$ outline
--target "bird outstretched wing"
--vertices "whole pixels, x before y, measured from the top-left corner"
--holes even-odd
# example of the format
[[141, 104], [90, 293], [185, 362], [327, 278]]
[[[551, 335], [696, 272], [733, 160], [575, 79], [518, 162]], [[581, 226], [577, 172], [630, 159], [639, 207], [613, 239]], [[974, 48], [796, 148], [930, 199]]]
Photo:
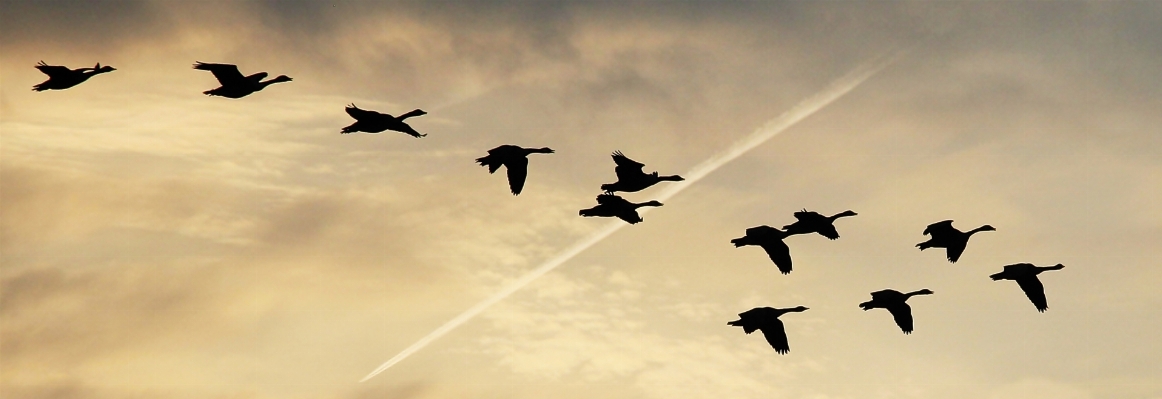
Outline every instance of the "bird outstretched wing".
[[504, 163], [507, 170], [507, 175], [511, 191], [513, 195], [517, 195], [521, 193], [527, 176], [528, 159], [524, 157], [513, 157], [513, 158]]
[[931, 235], [935, 238], [939, 235], [943, 235], [948, 232], [956, 231], [954, 227], [952, 226], [953, 220], [947, 220], [935, 223], [929, 225], [923, 232], [924, 235]]
[[60, 66], [48, 65], [42, 61], [37, 64], [36, 68], [51, 78], [56, 78], [54, 77], [67, 75], [72, 72], [68, 67]]
[[223, 86], [244, 85], [247, 83], [246, 79], [239, 71], [236, 65], [228, 64], [223, 64], [196, 62], [193, 67], [194, 69], [210, 71]]
[[912, 318], [910, 306], [905, 303], [902, 303], [897, 306], [888, 307], [887, 309], [892, 315], [896, 323], [905, 334], [910, 334], [913, 330], [913, 318]]
[[760, 245], [775, 264], [782, 274], [789, 274], [792, 270], [792, 260], [790, 255], [789, 248], [782, 240], [772, 239], [773, 240]]
[[962, 254], [966, 247], [966, 245], [949, 245], [946, 250], [947, 258], [950, 262], [955, 263], [959, 258]]
[[[373, 111], [361, 109], [356, 106], [353, 103], [348, 105], [345, 109], [346, 113], [353, 118], [357, 120], [363, 120], [380, 116], [384, 116], [385, 114]], [[391, 115], [385, 115], [389, 117]]]
[[602, 194], [598, 195], [596, 199], [599, 204], [606, 205], [625, 204], [629, 202], [619, 196], [612, 194]]
[[782, 354], [788, 353], [790, 349], [785, 331], [784, 324], [778, 319], [770, 319], [768, 320], [764, 320], [764, 323], [760, 329], [768, 343], [774, 348], [777, 353]]
[[894, 290], [888, 289], [879, 291], [873, 292], [871, 294], [873, 301], [877, 302], [894, 300], [893, 299], [902, 295], [903, 294], [899, 292]]
[[745, 231], [746, 236], [754, 237], [758, 236], [769, 235], [777, 232], [777, 229], [766, 225], [759, 226], [748, 228]]
[[643, 170], [644, 164], [632, 160], [619, 151], [616, 151], [611, 155], [616, 164], [615, 173], [618, 176], [619, 180], [627, 179], [642, 175], [644, 174]]
[[1030, 300], [1041, 313], [1047, 310], [1047, 300], [1045, 296], [1043, 285], [1036, 276], [1031, 276], [1027, 277], [1019, 278], [1015, 280]]

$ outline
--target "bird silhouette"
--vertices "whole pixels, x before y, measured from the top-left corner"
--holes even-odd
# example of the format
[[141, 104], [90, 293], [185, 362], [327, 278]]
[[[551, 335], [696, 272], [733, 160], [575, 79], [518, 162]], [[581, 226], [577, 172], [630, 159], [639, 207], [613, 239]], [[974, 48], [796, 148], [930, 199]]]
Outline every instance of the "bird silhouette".
[[352, 103], [344, 109], [356, 122], [342, 129], [340, 133], [344, 134], [357, 132], [378, 133], [388, 130], [396, 131], [410, 135], [417, 138], [421, 138], [426, 136], [426, 134], [420, 134], [409, 125], [403, 121], [411, 117], [426, 115], [427, 113], [420, 109], [416, 109], [396, 117], [389, 114], [380, 113], [375, 111], [364, 110], [359, 108]]
[[587, 217], [617, 217], [631, 224], [635, 224], [644, 220], [637, 214], [637, 208], [648, 206], [661, 207], [662, 203], [655, 200], [642, 203], [632, 203], [616, 195], [607, 193], [597, 196], [598, 205], [592, 208], [586, 209], [579, 211], [580, 216]]
[[793, 312], [802, 312], [809, 309], [807, 307], [800, 306], [793, 308], [785, 308], [781, 309], [766, 307], [755, 308], [739, 314], [739, 320], [728, 322], [727, 325], [742, 327], [747, 335], [756, 330], [761, 331], [769, 344], [780, 354], [787, 354], [790, 349], [783, 323], [777, 318], [786, 313]]
[[731, 240], [736, 248], [749, 245], [759, 246], [765, 250], [769, 257], [783, 274], [789, 274], [792, 270], [792, 262], [788, 246], [782, 240], [790, 235], [785, 232], [769, 226], [764, 225], [750, 228], [745, 231], [745, 236]]
[[1027, 263], [1021, 263], [1005, 266], [1002, 272], [994, 274], [990, 276], [994, 281], [1005, 280], [1011, 280], [1016, 281], [1029, 299], [1035, 306], [1039, 312], [1045, 312], [1048, 308], [1043, 285], [1039, 280], [1037, 275], [1045, 271], [1052, 270], [1059, 270], [1065, 268], [1061, 263], [1053, 266], [1040, 267]]
[[73, 87], [87, 80], [94, 75], [115, 71], [115, 68], [108, 66], [101, 66], [99, 62], [92, 68], [86, 68], [70, 69], [64, 66], [60, 66], [48, 65], [42, 61], [37, 64], [36, 68], [49, 77], [49, 79], [32, 87], [34, 91], [55, 90], [61, 90]]
[[913, 330], [913, 320], [910, 306], [905, 303], [911, 297], [917, 295], [929, 295], [935, 293], [928, 289], [923, 289], [905, 294], [891, 289], [887, 289], [871, 293], [872, 300], [859, 305], [864, 311], [876, 308], [883, 308], [888, 310], [892, 315], [896, 323], [905, 334], [910, 334]]
[[524, 148], [513, 145], [502, 145], [488, 151], [488, 156], [475, 159], [480, 165], [488, 167], [490, 174], [498, 170], [501, 165], [506, 167], [510, 189], [513, 195], [519, 195], [521, 192], [526, 179], [528, 162], [527, 155], [534, 153], [543, 153], [550, 154], [555, 152], [549, 148]]
[[211, 96], [219, 96], [236, 99], [264, 89], [268, 85], [275, 83], [293, 81], [290, 77], [282, 75], [266, 81], [261, 80], [269, 75], [265, 72], [256, 73], [249, 76], [243, 76], [235, 65], [197, 62], [193, 65], [194, 69], [210, 71], [222, 86], [202, 93]]
[[646, 175], [643, 171], [644, 164], [639, 163], [628, 158], [619, 151], [615, 151], [612, 156], [616, 164], [615, 171], [618, 178], [618, 182], [601, 185], [601, 189], [609, 194], [617, 191], [630, 192], [636, 192], [654, 185], [661, 181], [684, 181], [682, 177], [677, 175], [665, 176], [660, 176], [656, 171]]
[[947, 249], [947, 257], [950, 262], [954, 263], [959, 259], [965, 248], [969, 238], [974, 234], [981, 231], [995, 231], [996, 229], [989, 225], [984, 225], [975, 229], [966, 232], [962, 232], [952, 226], [952, 220], [946, 220], [929, 225], [922, 234], [931, 236], [929, 240], [915, 245], [921, 250], [934, 247]]
[[841, 217], [856, 216], [855, 212], [848, 210], [832, 216], [827, 217], [813, 211], [803, 210], [793, 214], [798, 220], [792, 224], [782, 227], [788, 235], [817, 233], [829, 239], [834, 240], [838, 239], [839, 235], [833, 224], [835, 220]]

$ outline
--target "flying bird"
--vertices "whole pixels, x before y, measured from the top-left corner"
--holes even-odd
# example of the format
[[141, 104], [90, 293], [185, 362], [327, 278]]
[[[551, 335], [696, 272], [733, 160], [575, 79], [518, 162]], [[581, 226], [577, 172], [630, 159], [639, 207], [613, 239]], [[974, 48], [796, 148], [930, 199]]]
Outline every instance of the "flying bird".
[[586, 209], [579, 211], [580, 216], [587, 217], [617, 217], [631, 224], [636, 224], [643, 220], [637, 212], [637, 208], [648, 206], [659, 207], [663, 205], [661, 202], [655, 200], [642, 203], [633, 203], [613, 194], [606, 193], [597, 196], [598, 205], [592, 208]]
[[1017, 282], [1019, 286], [1030, 300], [1040, 312], [1045, 312], [1048, 308], [1043, 285], [1036, 276], [1044, 271], [1053, 270], [1059, 270], [1065, 268], [1061, 263], [1053, 266], [1040, 267], [1027, 263], [1022, 263], [1005, 266], [1002, 272], [994, 274], [990, 276], [994, 281], [1005, 280], [1012, 280]]
[[807, 307], [800, 306], [793, 308], [778, 309], [769, 307], [755, 308], [739, 314], [739, 320], [728, 322], [727, 325], [743, 327], [745, 333], [749, 334], [757, 329], [761, 331], [769, 344], [780, 354], [787, 354], [790, 349], [783, 323], [777, 318], [786, 313], [793, 312], [802, 312], [809, 309]]
[[341, 133], [345, 134], [355, 132], [378, 133], [388, 130], [396, 131], [410, 135], [417, 138], [421, 138], [426, 136], [426, 134], [421, 134], [404, 122], [405, 119], [418, 116], [426, 115], [427, 113], [420, 109], [416, 109], [396, 117], [389, 114], [380, 113], [375, 111], [364, 110], [359, 108], [352, 103], [344, 109], [356, 122], [342, 129]]
[[913, 330], [913, 320], [910, 306], [905, 303], [910, 297], [917, 295], [929, 295], [935, 293], [928, 289], [923, 289], [905, 294], [891, 289], [887, 289], [871, 293], [872, 300], [859, 305], [864, 311], [876, 308], [883, 308], [888, 310], [892, 315], [897, 325], [900, 327], [904, 334], [910, 334]]
[[952, 226], [953, 220], [946, 220], [929, 225], [922, 233], [931, 236], [929, 240], [915, 245], [921, 250], [934, 247], [947, 249], [947, 257], [950, 262], [955, 263], [960, 257], [963, 252], [970, 237], [974, 234], [981, 231], [995, 231], [996, 229], [989, 225], [984, 225], [975, 229], [966, 232], [962, 232]]
[[817, 233], [829, 239], [834, 240], [838, 239], [839, 235], [833, 224], [835, 220], [841, 217], [856, 216], [855, 212], [848, 210], [832, 216], [827, 217], [813, 211], [803, 210], [793, 214], [798, 220], [792, 224], [782, 227], [788, 235]]
[[544, 153], [549, 154], [554, 153], [554, 150], [547, 148], [524, 148], [513, 145], [502, 145], [488, 151], [488, 156], [475, 159], [480, 165], [488, 167], [490, 174], [498, 170], [502, 165], [506, 167], [510, 189], [513, 195], [519, 195], [521, 192], [526, 179], [528, 162], [527, 155], [534, 153]]
[[270, 84], [293, 81], [290, 77], [282, 75], [266, 81], [261, 80], [269, 75], [265, 72], [256, 73], [249, 76], [243, 76], [235, 65], [195, 62], [193, 69], [209, 71], [214, 75], [222, 86], [202, 93], [211, 96], [219, 96], [237, 99], [261, 90]]
[[49, 77], [49, 79], [32, 87], [34, 91], [55, 90], [61, 90], [70, 88], [84, 82], [94, 75], [115, 71], [115, 68], [108, 66], [101, 66], [99, 62], [92, 68], [86, 68], [70, 69], [64, 66], [60, 66], [48, 65], [42, 61], [37, 64], [36, 68]]
[[745, 231], [745, 236], [731, 240], [735, 247], [740, 247], [750, 245], [760, 246], [783, 274], [789, 274], [792, 269], [792, 262], [788, 246], [782, 240], [790, 235], [785, 232], [769, 226], [764, 225], [750, 228]]
[[630, 159], [619, 151], [616, 151], [611, 155], [616, 164], [615, 171], [618, 178], [618, 182], [600, 185], [603, 192], [612, 193], [617, 191], [630, 192], [636, 192], [654, 185], [661, 181], [684, 181], [682, 177], [677, 175], [661, 176], [656, 171], [649, 174], [643, 172], [644, 164], [639, 163]]

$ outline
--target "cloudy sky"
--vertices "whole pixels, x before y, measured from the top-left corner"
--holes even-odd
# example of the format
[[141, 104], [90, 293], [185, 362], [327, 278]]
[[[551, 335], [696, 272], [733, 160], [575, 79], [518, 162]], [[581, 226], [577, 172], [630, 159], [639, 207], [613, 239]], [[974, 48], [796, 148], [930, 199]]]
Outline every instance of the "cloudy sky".
[[[1162, 267], [1162, 6], [1155, 2], [666, 2], [419, 2], [4, 1], [0, 3], [0, 391], [4, 398], [294, 399], [591, 398], [1162, 398]], [[869, 60], [902, 49], [904, 55], [843, 97], [652, 210], [642, 224], [626, 227], [408, 359], [363, 384], [356, 381], [412, 343], [608, 222], [577, 215], [614, 176], [610, 153], [616, 149], [664, 174], [683, 173]], [[759, 248], [734, 248], [729, 241], [756, 225], [783, 226], [803, 207], [831, 215], [850, 208], [860, 215], [838, 221], [841, 240], [802, 235], [789, 238], [795, 272], [781, 276]], [[553, 148], [556, 154], [533, 156], [525, 192], [514, 198], [500, 174], [492, 175], [472, 161], [500, 143]], [[295, 79], [239, 100], [203, 96], [218, 84], [211, 74], [189, 68], [196, 61], [238, 64], [243, 73], [285, 74]], [[783, 317], [792, 349], [785, 357], [726, 322], [755, 306], [812, 308]], [[394, 133], [341, 135], [347, 104], [394, 114], [421, 107], [430, 114], [409, 120], [424, 139]], [[926, 224], [947, 219], [966, 230], [987, 223], [998, 231], [978, 234], [958, 264], [915, 247]], [[992, 282], [987, 276], [1020, 261], [1066, 268], [1041, 275], [1051, 309], [1039, 314], [1012, 282]], [[884, 288], [936, 291], [912, 300], [917, 331], [906, 337], [883, 310], [860, 311], [857, 304]], [[32, 67], [40, 61], [76, 68], [101, 63], [119, 69], [65, 91], [31, 92], [46, 77]], [[626, 196], [644, 202], [662, 187]]]

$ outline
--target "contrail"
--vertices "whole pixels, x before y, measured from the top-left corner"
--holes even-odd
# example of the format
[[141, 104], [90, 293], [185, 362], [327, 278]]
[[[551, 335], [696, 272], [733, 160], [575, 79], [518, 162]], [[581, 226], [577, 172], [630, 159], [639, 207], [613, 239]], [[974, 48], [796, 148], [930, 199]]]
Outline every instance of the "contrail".
[[[893, 52], [868, 62], [836, 80], [820, 92], [802, 101], [782, 114], [766, 123], [728, 148], [702, 162], [683, 175], [687, 180], [671, 185], [658, 196], [657, 200], [664, 202], [727, 163], [737, 158], [828, 105], [849, 92], [897, 59], [904, 52]], [[425, 336], [390, 359], [363, 378], [360, 383], [368, 380], [422, 349], [432, 342], [470, 320], [488, 308], [616, 232], [628, 224], [616, 219], [545, 262], [545, 263], [459, 315]], [[648, 208], [638, 212], [646, 213]]]

